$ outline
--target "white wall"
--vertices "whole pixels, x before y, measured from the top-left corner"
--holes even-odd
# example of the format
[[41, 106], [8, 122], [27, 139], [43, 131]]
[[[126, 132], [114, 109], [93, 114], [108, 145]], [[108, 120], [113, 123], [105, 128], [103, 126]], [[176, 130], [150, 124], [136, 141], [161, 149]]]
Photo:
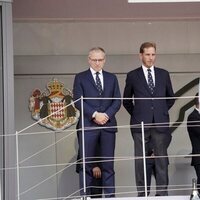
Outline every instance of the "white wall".
[[[87, 54], [89, 49], [94, 46], [102, 46], [108, 54], [105, 69], [117, 74], [122, 94], [124, 88], [126, 73], [140, 65], [138, 57], [138, 52], [140, 44], [145, 41], [156, 41], [158, 49], [157, 65], [170, 71], [174, 89], [175, 92], [191, 81], [200, 76], [199, 64], [200, 50], [200, 21], [158, 21], [148, 22], [144, 21], [142, 22], [51, 22], [14, 23], [15, 98], [16, 128], [18, 131], [35, 122], [31, 118], [31, 114], [28, 109], [28, 100], [34, 88], [39, 88], [44, 91], [47, 83], [54, 77], [65, 83], [66, 88], [72, 89], [74, 74], [79, 72], [87, 68]], [[64, 170], [56, 175], [57, 172], [67, 166], [61, 164], [75, 161], [77, 148], [76, 133], [45, 151], [22, 164], [31, 165], [51, 164], [52, 166], [30, 169], [20, 169], [20, 188], [21, 192], [33, 186], [39, 182], [54, 174], [52, 178], [22, 195], [20, 199], [52, 198], [58, 196], [67, 196], [78, 189], [78, 177], [75, 171], [74, 166]], [[170, 161], [171, 163], [169, 167], [170, 185], [190, 185], [192, 177], [195, 175], [192, 167], [190, 167], [190, 159], [182, 158], [174, 158], [172, 155], [189, 154], [191, 150], [190, 142], [184, 124], [173, 133], [173, 139], [169, 149]], [[69, 132], [52, 134], [21, 136], [20, 143], [20, 159], [22, 160], [28, 156], [57, 141], [61, 138], [69, 134]], [[135, 191], [134, 169], [133, 160], [123, 161], [115, 161], [116, 177], [116, 186], [131, 186], [131, 188], [121, 189], [117, 189], [117, 192], [128, 191]], [[116, 150], [116, 158], [133, 156], [133, 141], [130, 134], [129, 128], [125, 129], [123, 128], [117, 133]], [[170, 112], [171, 120], [175, 122], [178, 117], [179, 110], [189, 99], [184, 100], [178, 100], [176, 104]], [[119, 127], [120, 126], [129, 124], [129, 117], [123, 106], [117, 115]], [[37, 125], [26, 131], [30, 133], [38, 131], [50, 131]], [[183, 95], [193, 95], [197, 92], [197, 85]], [[183, 191], [171, 191], [170, 194], [189, 194], [190, 191], [185, 190]], [[137, 194], [133, 193], [131, 194], [124, 194], [120, 196], [134, 196]], [[186, 112], [186, 117], [191, 110]], [[55, 166], [56, 162], [61, 165]]]

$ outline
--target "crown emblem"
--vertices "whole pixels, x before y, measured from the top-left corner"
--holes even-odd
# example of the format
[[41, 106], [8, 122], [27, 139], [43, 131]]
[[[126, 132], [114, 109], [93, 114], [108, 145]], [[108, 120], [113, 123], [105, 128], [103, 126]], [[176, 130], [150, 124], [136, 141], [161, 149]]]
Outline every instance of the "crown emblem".
[[58, 92], [62, 92], [64, 88], [64, 84], [60, 82], [56, 79], [54, 79], [48, 83], [47, 86], [47, 87], [50, 91], [51, 92], [55, 93]]
[[33, 119], [38, 120], [41, 125], [54, 130], [62, 130], [69, 127], [77, 122], [77, 121], [79, 117], [79, 112], [75, 107], [73, 102], [72, 93], [69, 89], [65, 88], [64, 84], [56, 79], [53, 79], [53, 80], [47, 83], [47, 88], [49, 91], [42, 92], [40, 89], [35, 89], [32, 93], [31, 97], [29, 99], [29, 108], [31, 112], [32, 116]]

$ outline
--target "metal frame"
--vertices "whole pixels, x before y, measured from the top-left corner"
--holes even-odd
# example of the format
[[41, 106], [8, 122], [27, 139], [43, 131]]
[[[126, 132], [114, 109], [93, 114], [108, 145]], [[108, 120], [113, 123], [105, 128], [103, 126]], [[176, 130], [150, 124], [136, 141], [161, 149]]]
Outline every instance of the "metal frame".
[[2, 28], [1, 32], [2, 40], [2, 47], [1, 45], [2, 53], [2, 58], [3, 78], [2, 76], [3, 82], [3, 127], [4, 149], [3, 156], [4, 154], [3, 164], [5, 169], [4, 172], [3, 186], [1, 188], [2, 193], [0, 198], [7, 200], [11, 200], [16, 199], [16, 170], [14, 169], [16, 165], [16, 157], [15, 138], [8, 135], [15, 134], [14, 127], [14, 87], [13, 52], [13, 46], [12, 13], [12, 0], [4, 0], [0, 1], [0, 5], [2, 9]]

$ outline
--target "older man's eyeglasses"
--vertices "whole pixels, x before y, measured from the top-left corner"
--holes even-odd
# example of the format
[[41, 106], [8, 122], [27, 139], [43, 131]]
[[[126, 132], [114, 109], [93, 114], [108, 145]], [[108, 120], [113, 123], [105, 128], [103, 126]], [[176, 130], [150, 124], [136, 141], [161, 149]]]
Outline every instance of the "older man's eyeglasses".
[[97, 62], [102, 62], [106, 59], [105, 58], [99, 59], [95, 59], [89, 58], [91, 61], [96, 63]]

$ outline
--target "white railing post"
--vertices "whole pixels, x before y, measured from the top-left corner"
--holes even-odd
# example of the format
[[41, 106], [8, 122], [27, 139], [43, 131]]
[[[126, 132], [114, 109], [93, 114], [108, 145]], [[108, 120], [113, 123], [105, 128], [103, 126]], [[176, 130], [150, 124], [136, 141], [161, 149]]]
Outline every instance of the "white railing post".
[[16, 130], [16, 163], [17, 167], [16, 165], [17, 169], [17, 200], [20, 200], [20, 190], [19, 187], [20, 189], [19, 183], [20, 185], [19, 181], [20, 177], [18, 176], [20, 176], [19, 171], [19, 142], [18, 137], [18, 133]]
[[147, 200], [147, 182], [146, 167], [146, 159], [145, 146], [145, 142], [144, 127], [144, 123], [142, 120], [141, 124], [142, 132], [142, 139], [143, 153], [143, 158], [144, 172], [144, 180], [145, 192], [145, 196]]
[[82, 128], [82, 158], [83, 174], [83, 185], [84, 195], [83, 199], [85, 199], [86, 191], [86, 176], [85, 161], [85, 141], [84, 128], [85, 130], [84, 125], [84, 113], [83, 100], [83, 96], [81, 96], [81, 112]]

